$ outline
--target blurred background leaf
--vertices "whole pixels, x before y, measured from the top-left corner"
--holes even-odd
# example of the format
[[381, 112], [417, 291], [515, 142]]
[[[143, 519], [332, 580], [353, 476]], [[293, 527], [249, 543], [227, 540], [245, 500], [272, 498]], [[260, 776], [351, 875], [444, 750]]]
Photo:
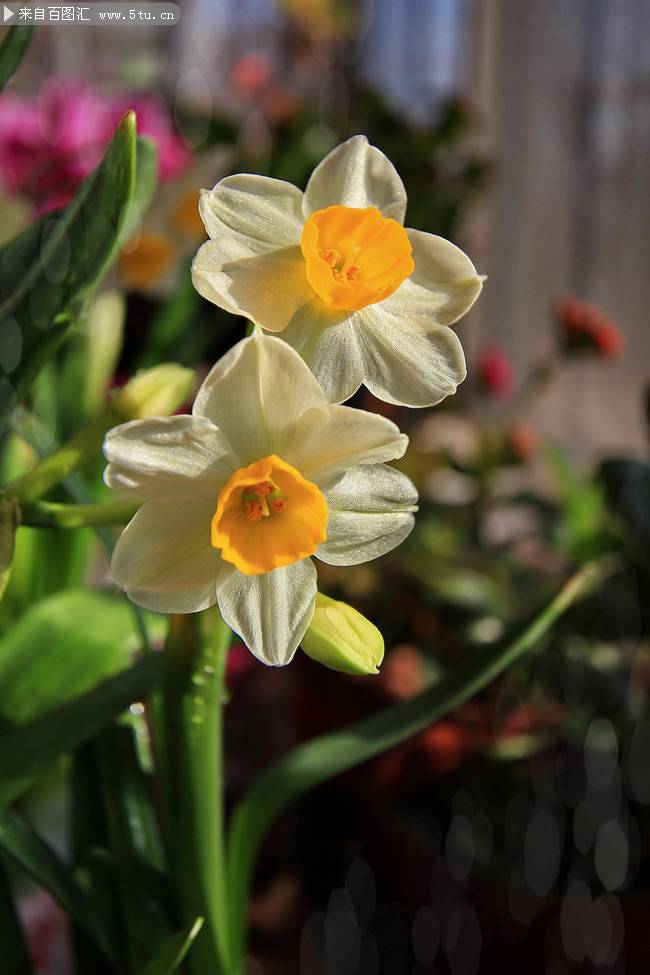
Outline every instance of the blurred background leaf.
[[[136, 629], [132, 612], [126, 600], [82, 589], [70, 589], [40, 601], [30, 608], [0, 640], [0, 721], [6, 726], [27, 722], [86, 692], [107, 678], [126, 668], [140, 647], [140, 636]], [[152, 639], [161, 639], [166, 629], [165, 618], [147, 614], [147, 625]]]
[[31, 41], [34, 28], [30, 26], [12, 26], [6, 34], [0, 46], [0, 90], [6, 85], [16, 71], [25, 55]]
[[22, 353], [18, 366], [1, 381], [0, 416], [5, 422], [8, 413], [22, 398], [42, 367], [54, 353], [69, 330], [78, 310], [73, 308], [73, 303], [84, 296], [97, 282], [115, 254], [134, 191], [136, 158], [135, 116], [130, 112], [121, 122], [99, 167], [82, 185], [73, 201], [57, 216], [43, 218], [0, 251], [0, 278], [3, 300], [0, 310], [0, 331], [18, 325], [22, 336]]

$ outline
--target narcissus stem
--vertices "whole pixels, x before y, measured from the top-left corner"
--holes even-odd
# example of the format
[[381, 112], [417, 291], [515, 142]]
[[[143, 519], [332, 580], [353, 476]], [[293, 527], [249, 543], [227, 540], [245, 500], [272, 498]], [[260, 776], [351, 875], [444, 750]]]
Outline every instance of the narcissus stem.
[[205, 922], [189, 953], [186, 964], [191, 975], [231, 975], [227, 909], [224, 827], [224, 789], [222, 735], [222, 713], [225, 696], [224, 680], [226, 659], [231, 633], [215, 608], [203, 614], [172, 617], [170, 634], [165, 650], [165, 677], [163, 689], [163, 718], [161, 752], [166, 818], [166, 831], [176, 903], [182, 923], [191, 923], [198, 917], [203, 917]]
[[233, 970], [239, 972], [245, 953], [246, 916], [250, 881], [258, 848], [271, 822], [298, 796], [326, 780], [376, 756], [420, 732], [477, 693], [538, 644], [559, 617], [574, 603], [596, 587], [614, 569], [610, 564], [589, 564], [569, 580], [550, 603], [533, 619], [513, 641], [492, 649], [473, 654], [464, 664], [456, 667], [440, 682], [412, 699], [385, 709], [339, 731], [316, 738], [296, 748], [276, 762], [257, 779], [234, 811], [229, 831], [228, 864], [230, 931]]
[[104, 436], [110, 428], [122, 422], [124, 418], [108, 405], [99, 416], [91, 421], [75, 434], [72, 438], [50, 455], [41, 461], [30, 471], [6, 487], [7, 492], [15, 496], [22, 502], [32, 501], [42, 496], [52, 487], [65, 479], [82, 464], [99, 453]]

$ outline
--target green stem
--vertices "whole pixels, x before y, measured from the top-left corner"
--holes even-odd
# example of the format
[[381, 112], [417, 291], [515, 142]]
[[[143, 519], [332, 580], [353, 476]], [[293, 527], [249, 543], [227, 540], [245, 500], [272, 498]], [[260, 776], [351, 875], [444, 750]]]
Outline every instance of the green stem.
[[528, 414], [535, 403], [546, 391], [561, 369], [562, 361], [555, 352], [543, 357], [531, 368], [522, 385], [507, 402], [500, 416], [502, 420], [513, 420]]
[[231, 637], [230, 631], [215, 609], [209, 617], [173, 616], [170, 635], [165, 651], [165, 678], [163, 694], [164, 725], [162, 730], [168, 843], [178, 911], [182, 923], [192, 923], [200, 916], [206, 920], [188, 956], [187, 966], [191, 975], [230, 975], [229, 958], [223, 798], [222, 715], [224, 700], [224, 677], [227, 652]]
[[15, 975], [34, 975], [25, 941], [23, 930], [16, 907], [16, 901], [12, 887], [1, 859], [0, 860], [0, 943], [2, 947], [3, 962], [7, 966], [7, 970]]
[[252, 786], [234, 811], [230, 827], [227, 859], [231, 946], [234, 971], [238, 971], [244, 956], [247, 905], [251, 876], [258, 847], [271, 822], [299, 795], [328, 779], [381, 753], [415, 735], [477, 693], [538, 643], [561, 614], [603, 578], [603, 565], [589, 564], [573, 576], [551, 602], [515, 640], [505, 646], [474, 654], [437, 684], [411, 700], [395, 705], [339, 731], [316, 738], [296, 748], [265, 771]]
[[71, 529], [89, 526], [121, 525], [130, 520], [141, 506], [141, 502], [118, 500], [96, 503], [71, 504], [38, 500], [21, 504], [20, 512], [20, 524], [28, 526]]
[[110, 428], [123, 422], [125, 418], [109, 405], [100, 415], [86, 425], [67, 442], [52, 454], [40, 462], [30, 471], [7, 486], [5, 491], [15, 496], [22, 502], [31, 501], [39, 498], [55, 485], [67, 478], [73, 471], [87, 460], [97, 454], [100, 449], [104, 436]]

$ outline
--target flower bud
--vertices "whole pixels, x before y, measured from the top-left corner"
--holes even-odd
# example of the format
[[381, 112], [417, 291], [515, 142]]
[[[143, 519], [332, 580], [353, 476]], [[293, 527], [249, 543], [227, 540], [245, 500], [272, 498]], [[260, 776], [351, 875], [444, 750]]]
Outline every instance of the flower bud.
[[345, 673], [359, 675], [376, 674], [384, 656], [384, 640], [379, 630], [357, 610], [347, 604], [318, 593], [313, 619], [302, 641], [302, 650], [314, 660], [333, 670]]
[[190, 396], [194, 382], [194, 371], [176, 364], [170, 363], [161, 365], [139, 372], [114, 394], [111, 400], [111, 407], [126, 420], [139, 419], [156, 416], [165, 416], [173, 414]]
[[565, 298], [556, 303], [555, 313], [559, 329], [559, 335], [562, 348], [567, 354], [593, 353], [604, 359], [615, 359], [622, 353], [624, 341], [622, 332], [593, 303], [580, 301], [574, 298]]
[[511, 426], [507, 431], [505, 436], [506, 442], [505, 447], [509, 456], [519, 461], [525, 461], [530, 459], [536, 452], [539, 447], [540, 441], [540, 437], [538, 431], [531, 425], [524, 421], [519, 421]]

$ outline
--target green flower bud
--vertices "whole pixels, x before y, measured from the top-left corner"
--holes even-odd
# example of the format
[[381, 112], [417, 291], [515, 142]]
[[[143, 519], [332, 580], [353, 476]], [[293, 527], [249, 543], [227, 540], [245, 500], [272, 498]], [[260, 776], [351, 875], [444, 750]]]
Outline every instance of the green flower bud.
[[376, 674], [384, 656], [384, 639], [378, 628], [351, 606], [318, 593], [314, 616], [302, 641], [302, 649], [311, 658], [331, 669], [345, 673], [359, 675]]
[[194, 371], [176, 364], [168, 363], [138, 372], [124, 387], [116, 392], [111, 400], [111, 406], [118, 414], [128, 420], [171, 415], [189, 398], [194, 382]]

